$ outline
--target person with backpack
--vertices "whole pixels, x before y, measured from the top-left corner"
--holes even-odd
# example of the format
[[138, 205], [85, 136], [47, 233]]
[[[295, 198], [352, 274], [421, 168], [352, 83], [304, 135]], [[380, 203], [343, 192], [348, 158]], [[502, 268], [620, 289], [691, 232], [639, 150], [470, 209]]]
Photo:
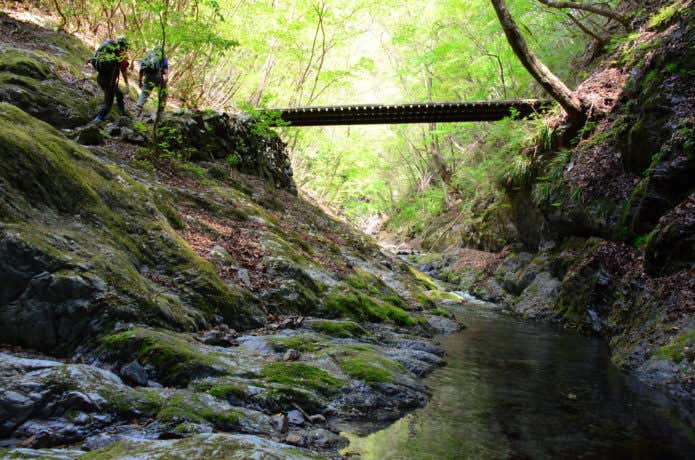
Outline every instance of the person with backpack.
[[159, 115], [163, 111], [166, 105], [167, 93], [168, 60], [164, 54], [162, 46], [160, 45], [148, 51], [140, 61], [139, 80], [138, 84], [141, 89], [140, 95], [136, 105], [136, 115], [139, 117], [142, 113], [144, 105], [152, 90], [156, 88], [160, 89], [158, 93], [159, 97], [157, 110]]
[[88, 61], [98, 73], [97, 78], [97, 83], [104, 92], [104, 101], [102, 107], [93, 122], [103, 121], [108, 115], [113, 105], [114, 96], [116, 99], [119, 113], [123, 116], [128, 116], [124, 100], [124, 94], [120, 89], [118, 84], [120, 75], [122, 75], [127, 87], [129, 85], [128, 80], [127, 71], [129, 64], [127, 57], [127, 53], [129, 44], [126, 36], [122, 35], [113, 40], [109, 39], [102, 43], [95, 53], [94, 57]]

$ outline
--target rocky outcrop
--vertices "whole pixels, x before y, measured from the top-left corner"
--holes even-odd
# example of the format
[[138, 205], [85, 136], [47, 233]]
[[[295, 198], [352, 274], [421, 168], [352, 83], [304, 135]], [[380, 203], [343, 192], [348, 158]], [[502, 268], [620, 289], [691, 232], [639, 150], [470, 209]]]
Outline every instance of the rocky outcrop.
[[87, 48], [78, 41], [64, 33], [55, 32], [30, 24], [23, 24], [18, 28], [17, 21], [0, 12], [0, 33], [4, 38], [0, 50], [0, 101], [7, 102], [19, 107], [28, 113], [59, 128], [73, 128], [84, 124], [94, 117], [98, 103], [98, 87], [84, 72], [84, 64], [91, 53]]
[[275, 132], [262, 128], [262, 122], [243, 114], [231, 117], [226, 113], [181, 111], [171, 115], [167, 115], [162, 122], [163, 141], [167, 144], [168, 149], [181, 152], [182, 156], [192, 161], [205, 161], [224, 160], [230, 163], [241, 172], [259, 177], [276, 187], [284, 189], [296, 195], [297, 191], [293, 179], [293, 174], [285, 145]]

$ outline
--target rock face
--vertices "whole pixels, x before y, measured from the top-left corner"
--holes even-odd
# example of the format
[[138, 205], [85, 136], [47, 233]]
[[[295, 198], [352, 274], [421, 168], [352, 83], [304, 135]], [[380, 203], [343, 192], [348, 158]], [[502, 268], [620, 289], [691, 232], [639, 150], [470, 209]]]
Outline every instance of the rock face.
[[98, 87], [88, 76], [83, 73], [84, 63], [91, 53], [84, 45], [66, 34], [55, 32], [30, 24], [22, 24], [21, 41], [15, 42], [16, 21], [4, 13], [0, 13], [0, 33], [5, 38], [0, 49], [0, 101], [11, 103], [38, 118], [60, 128], [73, 128], [84, 124], [94, 117], [98, 103]]
[[293, 194], [297, 193], [293, 178], [293, 174], [284, 144], [276, 134], [268, 130], [262, 131], [253, 119], [244, 115], [233, 118], [224, 113], [183, 111], [165, 118], [162, 124], [164, 129], [173, 130], [177, 135], [166, 137], [169, 149], [185, 149], [187, 158], [193, 161], [206, 160], [227, 160], [242, 172], [260, 177], [275, 187], [284, 189]]
[[[277, 136], [264, 130], [262, 121], [211, 112], [180, 112], [164, 116], [158, 146], [149, 145], [150, 125], [122, 117], [108, 123], [75, 129], [92, 117], [98, 98], [91, 83], [76, 84], [84, 75], [75, 69], [91, 54], [74, 39], [0, 15], [0, 31], [14, 30], [0, 48], [0, 217], [0, 437], [0, 457], [73, 458], [90, 451], [94, 458], [228, 458], [305, 458], [319, 451], [331, 455], [346, 443], [339, 426], [367, 420], [390, 421], [427, 402], [427, 392], [420, 379], [443, 362], [440, 349], [423, 339], [439, 330], [455, 330], [459, 325], [436, 310], [438, 292], [434, 282], [296, 194], [286, 148]], [[16, 36], [31, 36], [31, 45], [14, 40]]]

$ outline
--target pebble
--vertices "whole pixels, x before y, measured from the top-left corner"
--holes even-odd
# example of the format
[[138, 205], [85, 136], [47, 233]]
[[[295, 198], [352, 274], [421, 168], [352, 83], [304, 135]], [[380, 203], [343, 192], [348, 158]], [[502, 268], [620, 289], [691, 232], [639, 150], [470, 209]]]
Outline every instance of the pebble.
[[285, 442], [292, 445], [299, 446], [303, 446], [305, 445], [305, 441], [303, 437], [295, 434], [290, 434], [285, 438]]
[[301, 356], [301, 354], [298, 350], [292, 349], [288, 349], [285, 353], [283, 357], [283, 361], [294, 361], [298, 360]]
[[305, 419], [302, 413], [298, 410], [292, 410], [287, 413], [287, 418], [289, 423], [295, 425], [302, 425], [305, 423]]

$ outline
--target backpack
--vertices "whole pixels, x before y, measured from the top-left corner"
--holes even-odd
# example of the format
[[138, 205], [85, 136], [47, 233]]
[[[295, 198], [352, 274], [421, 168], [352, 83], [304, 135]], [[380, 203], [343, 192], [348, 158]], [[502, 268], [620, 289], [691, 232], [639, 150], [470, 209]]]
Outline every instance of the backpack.
[[156, 73], [162, 71], [162, 64], [163, 58], [159, 52], [153, 50], [147, 53], [140, 61], [140, 70], [150, 73]]
[[89, 61], [93, 68], [99, 72], [103, 72], [113, 68], [114, 64], [117, 64], [120, 60], [118, 55], [119, 47], [118, 43], [114, 40], [108, 39], [99, 46], [94, 55]]

